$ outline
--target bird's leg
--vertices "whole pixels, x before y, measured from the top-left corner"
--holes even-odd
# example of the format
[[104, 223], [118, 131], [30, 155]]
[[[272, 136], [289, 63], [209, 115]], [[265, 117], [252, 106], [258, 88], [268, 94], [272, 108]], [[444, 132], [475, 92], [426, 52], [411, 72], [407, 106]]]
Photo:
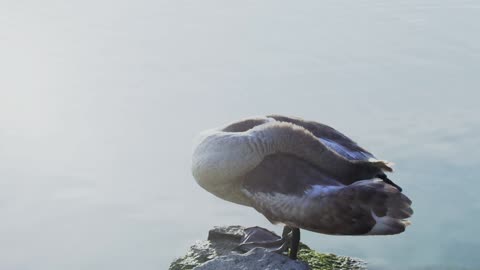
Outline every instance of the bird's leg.
[[291, 245], [289, 254], [289, 258], [295, 260], [297, 259], [297, 255], [299, 246], [300, 238], [300, 229], [298, 228], [291, 228], [292, 232]]

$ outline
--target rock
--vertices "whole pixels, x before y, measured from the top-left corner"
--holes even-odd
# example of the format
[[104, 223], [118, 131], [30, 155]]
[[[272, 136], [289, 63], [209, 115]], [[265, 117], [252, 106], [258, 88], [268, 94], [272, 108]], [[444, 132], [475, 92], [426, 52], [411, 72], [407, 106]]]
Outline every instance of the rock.
[[309, 265], [311, 270], [366, 270], [366, 263], [360, 259], [344, 256], [339, 256], [334, 254], [324, 253], [319, 253], [311, 249], [307, 246], [301, 243], [300, 249], [298, 255], [298, 259], [305, 262]]
[[255, 248], [244, 254], [233, 254], [226, 256], [221, 256], [202, 264], [199, 266], [194, 268], [194, 270], [207, 270], [224, 269], [239, 270], [254, 269], [275, 270], [279, 269], [300, 270], [306, 270], [310, 269], [305, 262], [292, 260], [286, 256], [269, 251], [263, 248]]
[[212, 246], [212, 244], [208, 241], [198, 241], [188, 250], [187, 254], [171, 263], [169, 270], [188, 270], [200, 265], [203, 263], [222, 255], [218, 254]]
[[169, 270], [186, 270], [237, 269], [241, 270], [258, 269], [277, 269], [300, 270], [308, 269], [317, 270], [362, 270], [366, 269], [364, 262], [360, 260], [332, 254], [322, 254], [310, 249], [307, 245], [301, 244], [298, 256], [298, 260], [291, 260], [284, 254], [280, 254], [272, 252], [267, 249], [246, 245], [241, 249], [237, 248], [241, 243], [250, 242], [278, 240], [280, 237], [273, 232], [259, 227], [246, 228], [239, 226], [229, 226], [227, 227], [216, 227], [209, 231], [208, 240], [204, 241], [198, 241], [188, 250], [187, 254], [171, 263]]
[[244, 229], [245, 231], [245, 228], [241, 226], [235, 225], [232, 226], [213, 227], [215, 228], [211, 230], [210, 229], [208, 236], [208, 240], [214, 242], [222, 241], [226, 241], [239, 242], [241, 239], [245, 234]]

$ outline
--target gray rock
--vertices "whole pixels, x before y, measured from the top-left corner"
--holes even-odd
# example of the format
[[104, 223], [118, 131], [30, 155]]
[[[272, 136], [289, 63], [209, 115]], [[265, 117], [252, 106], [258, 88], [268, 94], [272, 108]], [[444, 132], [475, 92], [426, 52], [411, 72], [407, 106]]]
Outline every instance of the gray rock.
[[221, 256], [202, 264], [199, 266], [194, 268], [194, 270], [218, 270], [222, 269], [237, 270], [260, 269], [269, 270], [287, 269], [292, 270], [308, 270], [309, 268], [305, 262], [292, 260], [286, 256], [269, 251], [263, 248], [255, 248], [244, 254], [233, 254], [226, 256]]
[[209, 232], [208, 236], [208, 240], [213, 242], [222, 241], [230, 241], [239, 242], [241, 238], [245, 235], [245, 228], [241, 226], [235, 225], [231, 226], [216, 226], [211, 230]]
[[217, 257], [234, 253], [233, 250], [238, 246], [241, 241], [243, 236], [245, 235], [244, 228], [240, 226], [229, 226], [227, 227], [214, 227], [214, 229], [210, 230], [208, 236], [208, 240], [198, 241], [192, 246], [188, 250], [186, 255], [177, 259], [171, 263], [169, 270], [189, 270]]
[[[363, 261], [357, 259], [329, 254], [319, 253], [309, 248], [305, 245], [301, 243], [297, 261], [291, 260], [284, 254], [280, 254], [269, 251], [268, 249], [256, 247], [245, 243], [277, 240], [281, 237], [272, 232], [260, 227], [245, 228], [240, 226], [230, 226], [226, 227], [216, 227], [208, 232], [208, 240], [202, 241], [197, 241], [194, 245], [190, 247], [185, 256], [177, 259], [171, 263], [169, 270], [182, 270], [237, 269], [246, 270], [255, 269], [302, 270], [306, 269], [317, 270], [362, 270], [366, 269]], [[243, 244], [241, 249], [237, 248], [241, 244]]]
[[177, 259], [170, 264], [169, 270], [189, 270], [203, 263], [213, 259], [224, 254], [219, 254], [209, 241], [197, 241], [194, 245], [190, 247], [186, 254], [182, 257]]

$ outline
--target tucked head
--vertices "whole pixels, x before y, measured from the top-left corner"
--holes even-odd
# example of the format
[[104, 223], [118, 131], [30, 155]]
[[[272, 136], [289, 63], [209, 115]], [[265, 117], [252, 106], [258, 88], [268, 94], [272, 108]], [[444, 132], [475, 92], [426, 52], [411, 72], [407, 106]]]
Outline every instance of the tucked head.
[[244, 132], [249, 130], [256, 126], [269, 122], [274, 120], [270, 118], [248, 118], [250, 119], [245, 119], [235, 122], [232, 123], [228, 125], [222, 129], [221, 130], [225, 132]]

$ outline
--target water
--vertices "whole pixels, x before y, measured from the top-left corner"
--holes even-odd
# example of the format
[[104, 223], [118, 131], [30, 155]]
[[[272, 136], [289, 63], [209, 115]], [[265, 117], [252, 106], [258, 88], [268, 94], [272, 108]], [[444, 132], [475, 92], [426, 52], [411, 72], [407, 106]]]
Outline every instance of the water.
[[298, 116], [327, 123], [346, 133], [381, 158], [395, 162], [397, 171], [392, 178], [401, 185], [414, 203], [413, 225], [403, 234], [390, 237], [336, 237], [304, 232], [302, 240], [317, 250], [364, 258], [376, 269], [480, 269], [478, 225], [480, 218], [478, 168], [480, 164], [480, 125], [479, 121], [480, 5], [477, 1], [308, 1], [300, 3], [272, 1], [88, 1], [76, 2], [7, 0], [0, 3], [0, 200], [0, 269], [144, 269], [166, 269], [172, 259], [183, 254], [193, 241], [205, 238], [211, 226], [228, 224], [257, 225], [280, 231], [253, 210], [217, 199], [197, 186], [190, 173], [191, 141], [197, 132], [247, 116], [274, 113]]

